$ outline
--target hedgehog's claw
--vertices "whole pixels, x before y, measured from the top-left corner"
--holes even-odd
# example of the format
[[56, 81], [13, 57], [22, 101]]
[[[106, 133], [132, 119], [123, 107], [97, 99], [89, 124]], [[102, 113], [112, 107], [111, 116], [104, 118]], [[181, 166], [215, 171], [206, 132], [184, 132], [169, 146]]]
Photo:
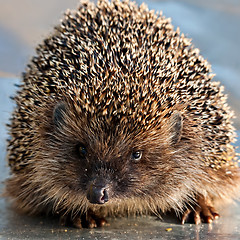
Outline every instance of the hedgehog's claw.
[[183, 214], [181, 219], [181, 223], [183, 224], [188, 221], [188, 222], [192, 222], [192, 220], [195, 224], [206, 223], [210, 223], [214, 220], [219, 218], [220, 215], [219, 215], [215, 209], [211, 204], [210, 201], [203, 197], [199, 197], [197, 203], [197, 205], [192, 209], [188, 208]]

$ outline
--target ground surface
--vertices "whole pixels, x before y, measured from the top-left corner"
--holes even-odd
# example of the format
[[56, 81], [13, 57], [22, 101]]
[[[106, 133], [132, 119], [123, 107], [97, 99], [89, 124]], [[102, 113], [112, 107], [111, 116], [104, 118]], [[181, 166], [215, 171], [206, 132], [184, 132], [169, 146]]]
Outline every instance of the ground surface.
[[[220, 210], [221, 218], [211, 225], [204, 225], [198, 226], [188, 224], [181, 226], [174, 216], [165, 217], [162, 222], [151, 217], [124, 219], [113, 219], [110, 226], [101, 229], [89, 230], [80, 230], [59, 227], [57, 219], [33, 218], [22, 216], [11, 210], [5, 201], [0, 198], [0, 239], [240, 239], [240, 203]], [[195, 46], [201, 49], [201, 53], [212, 64], [213, 72], [217, 74], [215, 80], [221, 81], [226, 87], [226, 91], [229, 95], [229, 102], [236, 113], [235, 126], [240, 131], [240, 30], [240, 4], [238, 0], [178, 0], [174, 1], [148, 1], [149, 8], [163, 11], [167, 17], [172, 17], [173, 24], [180, 27], [181, 31], [193, 39]], [[58, 20], [65, 9], [72, 8], [77, 5], [78, 0], [43, 0], [39, 1], [25, 0], [0, 0], [0, 128], [0, 194], [3, 187], [2, 183], [8, 176], [8, 171], [5, 160], [6, 154], [6, 141], [7, 137], [5, 125], [13, 108], [13, 103], [9, 98], [16, 90], [14, 83], [20, 82], [20, 74], [24, 69], [30, 57], [34, 52], [34, 46], [42, 40], [51, 30]], [[173, 228], [168, 233], [165, 228]], [[236, 145], [240, 145], [239, 140]]]

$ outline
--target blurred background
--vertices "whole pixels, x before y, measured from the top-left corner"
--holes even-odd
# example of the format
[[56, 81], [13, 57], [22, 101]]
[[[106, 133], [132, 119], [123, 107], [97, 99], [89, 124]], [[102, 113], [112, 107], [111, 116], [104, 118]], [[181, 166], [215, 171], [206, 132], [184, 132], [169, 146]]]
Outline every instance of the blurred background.
[[[229, 103], [234, 110], [236, 115], [234, 124], [239, 134], [240, 126], [240, 0], [150, 0], [145, 0], [149, 8], [158, 11], [162, 11], [166, 17], [171, 17], [173, 25], [181, 30], [187, 37], [191, 38], [195, 47], [199, 48], [202, 55], [211, 63], [213, 72], [216, 74], [215, 80], [222, 82], [229, 97]], [[6, 153], [6, 146], [5, 142], [7, 137], [5, 124], [6, 124], [12, 111], [14, 105], [9, 97], [14, 95], [16, 89], [13, 84], [20, 82], [21, 75], [30, 59], [35, 53], [35, 48], [52, 30], [55, 25], [59, 23], [62, 16], [66, 9], [74, 9], [78, 4], [79, 0], [8, 0], [0, 0], [0, 182], [7, 178], [8, 172], [5, 159]], [[0, 199], [0, 239], [1, 237], [2, 216], [7, 213], [3, 201]], [[140, 3], [143, 1], [139, 0], [136, 3]], [[0, 184], [0, 194], [2, 185]], [[240, 145], [239, 142], [235, 145]]]

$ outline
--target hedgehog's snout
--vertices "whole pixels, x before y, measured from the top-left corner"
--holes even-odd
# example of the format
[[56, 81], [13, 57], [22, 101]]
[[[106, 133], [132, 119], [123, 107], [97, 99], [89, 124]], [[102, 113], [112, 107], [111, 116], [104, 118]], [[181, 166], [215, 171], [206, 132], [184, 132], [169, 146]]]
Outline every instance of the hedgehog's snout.
[[106, 184], [99, 183], [97, 184], [91, 184], [88, 189], [87, 192], [87, 199], [88, 199], [90, 203], [95, 204], [102, 204], [106, 203], [109, 199], [109, 194], [110, 190], [108, 185]]

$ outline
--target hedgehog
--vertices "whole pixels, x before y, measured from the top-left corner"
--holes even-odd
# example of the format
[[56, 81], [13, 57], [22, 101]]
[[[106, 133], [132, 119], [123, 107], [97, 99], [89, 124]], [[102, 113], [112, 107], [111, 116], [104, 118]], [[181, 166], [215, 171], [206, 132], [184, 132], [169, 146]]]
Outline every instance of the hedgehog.
[[135, 2], [114, 0], [110, 2], [102, 0], [95, 4], [87, 1], [81, 2], [77, 10], [66, 11], [63, 21], [53, 31], [37, 48], [34, 56], [23, 75], [23, 80], [15, 97], [16, 105], [9, 125], [10, 139], [8, 145], [8, 162], [12, 173], [6, 183], [6, 195], [17, 209], [26, 214], [52, 214], [58, 216], [62, 224], [70, 224], [78, 228], [87, 227], [91, 228], [105, 225], [108, 217], [136, 215], [154, 215], [160, 217], [168, 211], [175, 211], [177, 216], [181, 216], [179, 222], [193, 221], [197, 224], [204, 222], [209, 223], [220, 216], [215, 208], [216, 203], [224, 204], [226, 200], [236, 200], [239, 189], [239, 172], [237, 155], [233, 146], [236, 137], [232, 121], [234, 114], [226, 102], [226, 96], [220, 83], [214, 81], [210, 65], [200, 54], [198, 49], [180, 31], [178, 27], [175, 31], [170, 19], [165, 18], [162, 14], [148, 9], [145, 3], [139, 6]]

